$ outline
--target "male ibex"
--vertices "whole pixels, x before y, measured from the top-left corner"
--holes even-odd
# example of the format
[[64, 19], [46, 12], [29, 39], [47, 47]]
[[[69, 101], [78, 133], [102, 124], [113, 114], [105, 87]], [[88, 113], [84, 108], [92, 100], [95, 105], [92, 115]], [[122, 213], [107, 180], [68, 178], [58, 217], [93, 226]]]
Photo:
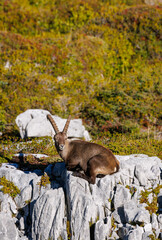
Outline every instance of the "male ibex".
[[[65, 162], [66, 166], [68, 170], [75, 171], [75, 176], [77, 176], [81, 177], [85, 179], [90, 183], [94, 184], [96, 179], [96, 176], [103, 176], [108, 174], [112, 174], [118, 171], [119, 169], [119, 163], [118, 161], [110, 150], [105, 148], [104, 147], [97, 144], [81, 140], [69, 140], [67, 137], [67, 132], [70, 122], [70, 116], [69, 116], [62, 132], [60, 132], [55, 122], [49, 113], [47, 116], [48, 119], [51, 123], [56, 133], [54, 137], [55, 143], [56, 148], [60, 156]], [[84, 173], [79, 172], [79, 171], [83, 171]]]

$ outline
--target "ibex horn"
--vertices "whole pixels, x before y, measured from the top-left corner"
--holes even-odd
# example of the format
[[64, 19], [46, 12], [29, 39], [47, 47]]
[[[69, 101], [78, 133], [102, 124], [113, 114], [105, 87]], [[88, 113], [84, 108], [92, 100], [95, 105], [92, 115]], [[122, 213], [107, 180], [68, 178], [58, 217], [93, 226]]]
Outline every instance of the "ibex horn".
[[48, 113], [47, 118], [50, 122], [56, 133], [60, 132], [59, 131], [59, 130], [54, 120], [50, 114], [49, 115]]
[[64, 127], [63, 131], [66, 135], [70, 122], [71, 118], [71, 115], [69, 115], [69, 116]]

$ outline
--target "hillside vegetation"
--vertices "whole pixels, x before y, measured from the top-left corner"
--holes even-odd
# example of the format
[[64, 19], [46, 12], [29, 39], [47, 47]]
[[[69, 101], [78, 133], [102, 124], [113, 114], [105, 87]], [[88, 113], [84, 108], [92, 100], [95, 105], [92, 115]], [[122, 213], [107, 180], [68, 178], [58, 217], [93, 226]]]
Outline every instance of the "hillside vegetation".
[[[161, 103], [161, 78], [162, 74], [161, 59], [162, 6], [158, 5], [151, 6], [145, 5], [143, 0], [135, 0], [116, 1], [106, 0], [33, 0], [0, 0], [0, 127], [0, 131], [4, 132], [9, 129], [11, 133], [16, 129], [15, 119], [18, 114], [30, 108], [40, 108], [48, 110], [53, 114], [57, 114], [62, 117], [67, 117], [70, 113], [73, 118], [82, 117], [93, 137], [101, 140], [103, 144], [106, 138], [113, 139], [110, 143], [111, 149], [118, 153], [128, 153], [139, 152], [148, 153], [146, 140], [152, 141], [150, 153], [160, 155], [159, 141], [148, 137], [148, 129], [154, 130], [154, 136], [161, 123]], [[133, 148], [134, 143], [130, 143], [131, 151], [126, 152], [121, 144], [123, 141], [127, 150], [128, 137], [127, 133], [131, 133], [131, 139], [133, 138], [144, 142], [134, 144], [138, 147]], [[147, 139], [139, 140], [141, 129], [147, 132]], [[114, 135], [117, 131], [119, 142], [115, 144]], [[146, 149], [142, 150], [145, 141]], [[114, 150], [120, 148], [121, 150]]]

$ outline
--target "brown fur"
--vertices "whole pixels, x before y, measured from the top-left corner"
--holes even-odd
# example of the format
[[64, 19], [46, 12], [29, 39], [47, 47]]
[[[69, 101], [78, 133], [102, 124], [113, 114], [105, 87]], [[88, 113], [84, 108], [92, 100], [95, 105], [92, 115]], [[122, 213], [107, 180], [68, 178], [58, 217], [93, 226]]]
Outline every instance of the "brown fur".
[[[62, 159], [65, 161], [66, 166], [68, 170], [77, 171], [74, 175], [81, 177], [85, 179], [89, 182], [93, 184], [95, 183], [96, 177], [96, 176], [101, 175], [113, 174], [119, 170], [119, 163], [118, 161], [110, 150], [103, 147], [103, 146], [93, 143], [85, 141], [79, 140], [68, 140], [66, 134], [66, 133], [70, 122], [68, 118], [68, 124], [66, 124], [66, 132], [59, 132], [54, 136], [55, 144], [57, 150]], [[82, 170], [85, 173], [78, 172], [78, 171]], [[50, 118], [48, 115], [48, 119], [50, 120]], [[53, 122], [50, 121], [53, 126]]]

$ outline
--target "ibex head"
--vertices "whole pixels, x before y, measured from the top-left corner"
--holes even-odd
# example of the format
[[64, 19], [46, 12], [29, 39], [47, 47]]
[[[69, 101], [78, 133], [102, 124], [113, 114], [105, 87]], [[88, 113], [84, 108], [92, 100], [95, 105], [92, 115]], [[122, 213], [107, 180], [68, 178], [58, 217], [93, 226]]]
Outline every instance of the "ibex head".
[[55, 145], [58, 151], [62, 151], [63, 150], [65, 146], [65, 142], [67, 139], [67, 132], [70, 122], [71, 116], [69, 116], [64, 127], [63, 131], [61, 133], [59, 130], [54, 120], [50, 114], [48, 114], [47, 117], [54, 129], [55, 133], [54, 139], [55, 141]]

